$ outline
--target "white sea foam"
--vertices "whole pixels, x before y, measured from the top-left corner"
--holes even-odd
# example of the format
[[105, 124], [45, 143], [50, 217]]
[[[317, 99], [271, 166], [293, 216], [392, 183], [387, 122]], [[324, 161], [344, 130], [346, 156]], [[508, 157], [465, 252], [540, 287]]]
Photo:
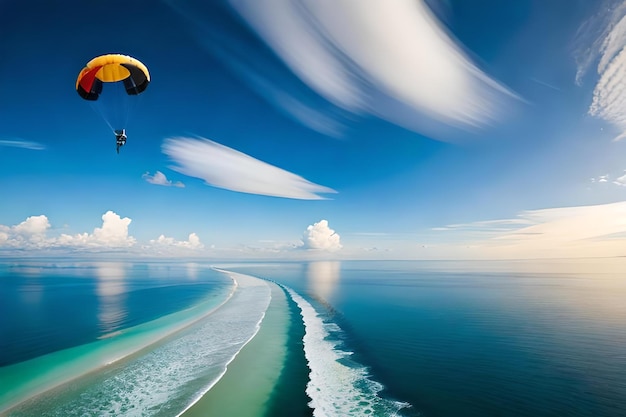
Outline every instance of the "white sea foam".
[[383, 389], [383, 385], [371, 379], [366, 367], [352, 360], [346, 360], [352, 353], [342, 349], [338, 340], [332, 340], [329, 333], [341, 331], [340, 327], [335, 323], [326, 323], [310, 303], [290, 288], [286, 288], [290, 295], [300, 308], [305, 327], [304, 346], [305, 355], [310, 369], [309, 380], [306, 392], [311, 399], [309, 406], [314, 410], [313, 415], [317, 417], [328, 416], [399, 416], [401, 409], [409, 407], [409, 404], [382, 398], [378, 393]]
[[265, 281], [251, 277], [230, 273], [238, 288], [229, 301], [208, 317], [172, 340], [161, 345], [148, 353], [128, 362], [117, 368], [102, 373], [96, 380], [77, 392], [71, 399], [46, 410], [46, 415], [60, 416], [107, 415], [142, 416], [166, 416], [179, 415], [189, 408], [223, 376], [228, 365], [240, 351], [257, 333], [271, 299], [271, 289]]
[[0, 368], [0, 414], [26, 400], [37, 396], [70, 381], [125, 359], [155, 344], [212, 314], [230, 299], [236, 291], [237, 285], [236, 280], [224, 299], [216, 299], [212, 295], [203, 301], [191, 307], [121, 331], [116, 335], [110, 335], [94, 342], [54, 352], [26, 361]]

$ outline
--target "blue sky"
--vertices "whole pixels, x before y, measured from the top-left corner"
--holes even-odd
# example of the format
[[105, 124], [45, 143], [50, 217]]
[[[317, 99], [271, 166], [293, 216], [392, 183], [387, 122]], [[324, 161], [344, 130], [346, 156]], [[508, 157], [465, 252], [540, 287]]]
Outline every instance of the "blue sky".
[[[272, 1], [173, 1], [104, 2], [0, 2], [0, 251], [4, 256], [119, 251], [135, 256], [198, 256], [212, 258], [303, 258], [312, 257], [410, 259], [621, 256], [626, 228], [625, 98], [626, 62], [626, 1], [430, 1]], [[106, 53], [123, 53], [141, 60], [150, 69], [151, 85], [134, 102], [127, 126], [128, 144], [116, 155], [114, 136], [96, 108], [80, 98], [74, 89], [77, 74], [90, 59]]]

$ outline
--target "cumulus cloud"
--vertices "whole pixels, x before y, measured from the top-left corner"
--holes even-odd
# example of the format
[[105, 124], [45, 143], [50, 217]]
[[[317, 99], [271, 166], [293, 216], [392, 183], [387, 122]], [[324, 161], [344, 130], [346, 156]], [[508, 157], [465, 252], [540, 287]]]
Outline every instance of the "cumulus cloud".
[[271, 165], [238, 151], [207, 139], [181, 138], [167, 138], [162, 145], [162, 151], [172, 159], [177, 165], [170, 168], [185, 175], [202, 179], [208, 184], [216, 187], [239, 192], [296, 199], [306, 199], [311, 200], [324, 199], [318, 193], [337, 193], [333, 189], [313, 183], [300, 176]]
[[[299, 82], [308, 87], [308, 91], [330, 104], [325, 113], [335, 118], [348, 114], [348, 118], [374, 116], [437, 139], [444, 139], [450, 127], [472, 130], [493, 124], [504, 117], [508, 108], [518, 97], [480, 69], [437, 19], [424, 0], [369, 1], [353, 0], [275, 0], [270, 8], [257, 0], [229, 0], [232, 10], [245, 21]], [[277, 66], [259, 65], [240, 65], [236, 71], [241, 75], [243, 67], [254, 76], [242, 75], [258, 89], [257, 81], [270, 82], [289, 94], [305, 95], [295, 82], [286, 82], [282, 72], [276, 71]], [[211, 19], [208, 12], [187, 1], [169, 1], [170, 6], [204, 29], [201, 36], [206, 35]], [[246, 59], [240, 47], [241, 39], [220, 39], [219, 60], [229, 62]], [[293, 100], [277, 100], [274, 89], [262, 88], [266, 98], [276, 106], [284, 106]], [[310, 127], [311, 111], [295, 114]], [[232, 51], [228, 52], [230, 42]]]
[[46, 232], [50, 227], [50, 223], [45, 215], [31, 216], [17, 225], [11, 227], [0, 225], [0, 245], [16, 248], [39, 248], [47, 246]]
[[179, 181], [175, 182], [168, 180], [166, 176], [160, 171], [156, 171], [155, 175], [152, 175], [148, 172], [144, 173], [142, 176], [148, 183], [157, 185], [166, 186], [172, 186], [181, 188], [185, 187], [183, 183]]
[[303, 235], [303, 247], [306, 249], [329, 251], [336, 251], [342, 248], [340, 241], [340, 235], [330, 228], [327, 220], [320, 220], [319, 222], [309, 225]]
[[0, 146], [9, 147], [15, 147], [33, 150], [44, 150], [45, 146], [39, 143], [30, 141], [18, 140], [0, 140]]
[[189, 233], [187, 240], [179, 240], [161, 235], [156, 239], [150, 240], [149, 244], [137, 245], [135, 237], [129, 235], [129, 226], [133, 220], [127, 217], [122, 217], [112, 211], [107, 211], [102, 217], [102, 225], [93, 229], [92, 233], [62, 234], [55, 236], [48, 236], [51, 226], [47, 217], [43, 215], [28, 217], [25, 221], [13, 226], [0, 225], [0, 249], [19, 250], [68, 250], [74, 253], [84, 251], [90, 253], [95, 250], [107, 250], [124, 249], [136, 254], [143, 250], [145, 255], [169, 255], [173, 256], [189, 254], [189, 250], [196, 251], [204, 249], [204, 245], [196, 233]]
[[171, 237], [165, 237], [164, 235], [160, 235], [156, 240], [150, 240], [150, 244], [161, 247], [172, 247], [192, 249], [200, 249], [204, 248], [204, 247], [196, 233], [190, 233], [187, 241], [178, 241]]
[[108, 211], [102, 217], [102, 227], [94, 229], [93, 233], [85, 233], [72, 235], [62, 234], [58, 237], [49, 237], [47, 233], [51, 227], [47, 216], [43, 215], [29, 217], [18, 225], [10, 226], [0, 225], [0, 247], [15, 249], [37, 249], [60, 248], [82, 249], [95, 248], [125, 248], [135, 245], [135, 238], [128, 235], [128, 229], [131, 219], [121, 217], [112, 211]]
[[620, 140], [626, 137], [626, 47], [626, 0], [617, 1], [611, 0], [604, 3], [600, 8], [601, 12], [585, 23], [581, 29], [578, 42], [580, 45], [577, 59], [579, 64], [576, 81], [580, 84], [584, 75], [593, 62], [597, 61], [597, 73], [599, 77], [594, 89], [592, 101], [588, 111], [591, 116], [599, 117], [615, 126], [620, 131], [614, 140]]
[[129, 247], [135, 244], [136, 240], [134, 237], [128, 235], [128, 227], [132, 221], [129, 217], [122, 218], [117, 214], [112, 211], [107, 211], [102, 217], [103, 224], [101, 228], [95, 228], [92, 234], [86, 233], [72, 235], [62, 234], [57, 241], [59, 245], [64, 246], [87, 247]]

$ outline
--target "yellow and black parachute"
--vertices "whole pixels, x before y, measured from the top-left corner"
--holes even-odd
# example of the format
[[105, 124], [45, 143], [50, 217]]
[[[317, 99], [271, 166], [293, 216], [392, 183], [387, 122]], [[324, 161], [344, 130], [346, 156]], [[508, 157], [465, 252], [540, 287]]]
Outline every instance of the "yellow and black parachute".
[[150, 81], [150, 75], [146, 66], [138, 60], [130, 56], [119, 54], [108, 54], [91, 59], [80, 72], [76, 81], [76, 90], [81, 97], [90, 102], [91, 106], [103, 119], [114, 133], [116, 137], [117, 150], [126, 143], [126, 128], [133, 108], [136, 104], [140, 94], [145, 91]]
[[103, 88], [103, 83], [117, 83], [122, 82], [126, 92], [129, 95], [137, 95], [143, 92], [147, 87], [150, 81], [150, 75], [146, 66], [138, 60], [129, 56], [118, 54], [107, 54], [95, 58], [88, 62], [79, 74], [76, 83], [76, 89], [78, 93], [83, 99], [93, 101], [98, 100]]

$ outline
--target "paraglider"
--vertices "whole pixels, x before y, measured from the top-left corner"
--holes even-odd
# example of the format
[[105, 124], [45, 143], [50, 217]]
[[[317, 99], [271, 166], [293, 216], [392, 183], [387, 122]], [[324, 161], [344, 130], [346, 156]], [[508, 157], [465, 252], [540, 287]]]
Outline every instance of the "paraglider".
[[147, 87], [150, 82], [150, 75], [146, 66], [138, 60], [130, 56], [119, 54], [107, 54], [95, 58], [88, 62], [79, 74], [76, 83], [76, 90], [83, 99], [99, 105], [93, 107], [104, 119], [116, 136], [116, 144], [118, 154], [120, 147], [125, 145], [127, 139], [126, 129], [133, 97], [142, 93]]

